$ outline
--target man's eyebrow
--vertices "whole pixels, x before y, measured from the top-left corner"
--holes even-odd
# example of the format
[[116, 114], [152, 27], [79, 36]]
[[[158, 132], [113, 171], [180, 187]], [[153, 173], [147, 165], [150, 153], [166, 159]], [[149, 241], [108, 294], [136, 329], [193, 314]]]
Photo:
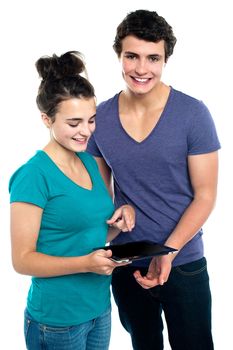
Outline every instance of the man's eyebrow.
[[126, 54], [138, 55], [134, 52], [128, 51], [125, 51], [125, 55]]
[[[150, 57], [154, 57], [154, 56], [158, 57], [162, 57], [162, 55], [158, 53], [152, 53], [147, 55]], [[138, 56], [140, 55], [134, 52], [129, 51], [125, 51], [125, 54], [134, 55], [134, 56]]]

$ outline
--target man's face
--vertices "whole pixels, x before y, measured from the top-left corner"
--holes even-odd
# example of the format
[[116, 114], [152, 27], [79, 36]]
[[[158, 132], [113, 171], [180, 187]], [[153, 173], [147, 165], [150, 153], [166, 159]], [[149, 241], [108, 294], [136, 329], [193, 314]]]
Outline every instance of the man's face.
[[146, 94], [149, 92], [160, 82], [165, 61], [165, 54], [164, 41], [162, 40], [156, 43], [139, 39], [133, 36], [129, 35], [122, 40], [122, 51], [120, 56], [120, 60], [122, 67], [122, 74], [128, 88], [132, 92], [136, 94]]

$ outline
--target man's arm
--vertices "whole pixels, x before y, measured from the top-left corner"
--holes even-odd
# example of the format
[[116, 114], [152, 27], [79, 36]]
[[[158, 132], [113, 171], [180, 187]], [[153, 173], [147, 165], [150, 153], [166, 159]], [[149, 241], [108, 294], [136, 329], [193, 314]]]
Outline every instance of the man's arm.
[[[214, 207], [217, 193], [218, 165], [218, 152], [212, 152], [212, 153], [197, 155], [188, 157], [188, 165], [191, 182], [194, 193], [194, 198], [181, 217], [176, 227], [166, 241], [165, 244], [180, 250], [185, 244], [191, 240], [200, 229], [206, 221]], [[147, 275], [142, 277], [139, 271], [135, 271], [135, 278], [140, 285], [145, 288], [150, 288], [167, 281], [170, 273], [172, 261], [175, 257], [175, 253], [170, 255], [164, 256], [152, 259]]]

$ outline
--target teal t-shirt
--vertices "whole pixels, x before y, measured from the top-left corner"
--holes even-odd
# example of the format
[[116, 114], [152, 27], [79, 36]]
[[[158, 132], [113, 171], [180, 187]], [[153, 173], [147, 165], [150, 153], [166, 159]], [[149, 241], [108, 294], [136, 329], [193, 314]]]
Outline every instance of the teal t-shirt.
[[[105, 245], [108, 227], [105, 221], [112, 216], [114, 208], [110, 197], [99, 172], [98, 167], [93, 157], [84, 152], [77, 154], [86, 168], [91, 178], [92, 184], [92, 190], [85, 189], [79, 186], [66, 176], [56, 165], [44, 151], [38, 151], [29, 161], [18, 169], [12, 176], [9, 184], [10, 202], [28, 202], [43, 208], [43, 212], [40, 230], [37, 243], [37, 251], [54, 256], [81, 256], [92, 252], [94, 248]], [[41, 278], [33, 277], [27, 300], [27, 307], [29, 312], [35, 320], [41, 323], [57, 326], [64, 326], [77, 325], [99, 316], [110, 306], [110, 287], [111, 277], [92, 273], [79, 273], [75, 274], [48, 278]]]

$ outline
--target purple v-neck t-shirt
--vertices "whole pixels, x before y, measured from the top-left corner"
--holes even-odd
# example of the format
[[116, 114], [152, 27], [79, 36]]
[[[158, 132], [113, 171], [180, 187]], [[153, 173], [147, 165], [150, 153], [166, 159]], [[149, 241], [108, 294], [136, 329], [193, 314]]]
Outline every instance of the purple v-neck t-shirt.
[[[217, 151], [220, 146], [214, 123], [210, 113], [204, 103], [175, 89], [171, 88], [167, 103], [158, 122], [149, 135], [141, 143], [134, 140], [124, 129], [120, 121], [118, 104], [119, 94], [108, 100], [101, 103], [97, 108], [96, 123], [96, 129], [88, 144], [88, 152], [97, 157], [103, 157], [111, 169], [114, 179], [115, 203], [117, 207], [126, 203], [132, 204], [136, 211], [136, 225], [131, 233], [121, 233], [113, 242], [120, 243], [139, 240], [151, 240], [163, 244], [175, 227], [183, 213], [193, 199], [194, 195], [188, 171], [187, 156], [196, 155]], [[202, 236], [202, 228], [183, 248], [174, 260], [174, 265], [184, 264], [201, 258], [204, 254]], [[148, 261], [137, 261], [138, 265], [146, 265]]]

